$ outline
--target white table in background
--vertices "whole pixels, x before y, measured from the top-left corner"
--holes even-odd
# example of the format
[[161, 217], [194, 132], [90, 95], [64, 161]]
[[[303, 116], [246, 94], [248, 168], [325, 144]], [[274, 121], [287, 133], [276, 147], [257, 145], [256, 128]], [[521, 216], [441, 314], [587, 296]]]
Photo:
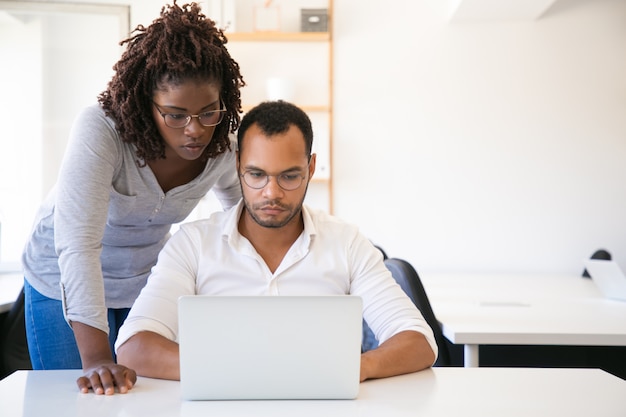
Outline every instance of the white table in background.
[[479, 366], [478, 345], [561, 345], [584, 346], [626, 346], [626, 303], [603, 298], [592, 280], [578, 276], [509, 274], [420, 274], [437, 319], [441, 322], [444, 336], [454, 344], [464, 344], [465, 366]]
[[226, 401], [184, 401], [180, 399], [179, 382], [140, 378], [129, 394], [108, 396], [79, 393], [74, 383], [79, 371], [18, 371], [0, 382], [0, 408], [2, 417], [80, 416], [173, 417], [219, 416], [290, 417], [402, 417], [409, 416], [432, 417], [444, 416], [487, 417], [535, 417], [552, 416], [587, 417], [591, 416], [622, 417], [626, 414], [626, 381], [598, 369], [530, 368], [435, 368], [412, 374], [361, 383], [358, 399], [352, 400]]

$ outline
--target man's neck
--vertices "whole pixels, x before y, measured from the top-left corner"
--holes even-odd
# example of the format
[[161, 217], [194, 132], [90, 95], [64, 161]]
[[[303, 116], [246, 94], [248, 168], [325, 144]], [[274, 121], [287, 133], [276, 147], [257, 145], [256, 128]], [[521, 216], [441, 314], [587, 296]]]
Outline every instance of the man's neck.
[[257, 252], [265, 261], [270, 270], [274, 272], [280, 264], [285, 255], [304, 230], [302, 214], [294, 217], [289, 223], [284, 226], [275, 228], [264, 227], [256, 223], [244, 207], [238, 225], [239, 233], [243, 236], [248, 239]]

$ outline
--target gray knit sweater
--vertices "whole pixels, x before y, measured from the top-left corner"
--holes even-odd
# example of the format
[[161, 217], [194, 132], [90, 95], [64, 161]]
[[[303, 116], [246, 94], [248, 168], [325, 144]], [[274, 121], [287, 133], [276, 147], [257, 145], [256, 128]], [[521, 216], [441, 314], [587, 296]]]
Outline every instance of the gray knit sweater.
[[133, 146], [121, 141], [111, 120], [98, 105], [94, 105], [81, 112], [74, 124], [57, 183], [40, 207], [22, 257], [25, 277], [34, 288], [45, 296], [64, 301], [66, 319], [81, 322], [108, 332], [106, 308], [121, 308], [130, 307], [144, 285], [151, 268], [168, 237], [171, 225], [185, 219], [211, 188], [226, 208], [236, 205], [241, 196], [235, 161], [236, 142], [231, 141], [231, 151], [209, 160], [203, 172], [191, 182], [164, 193], [149, 167], [138, 167]]

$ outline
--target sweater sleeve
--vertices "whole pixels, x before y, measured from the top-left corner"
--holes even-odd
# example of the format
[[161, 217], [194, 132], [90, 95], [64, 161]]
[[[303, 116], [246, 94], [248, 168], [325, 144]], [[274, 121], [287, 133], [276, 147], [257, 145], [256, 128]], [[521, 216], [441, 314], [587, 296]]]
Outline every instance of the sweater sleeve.
[[234, 206], [238, 203], [242, 196], [238, 173], [236, 169], [236, 152], [235, 152], [237, 145], [236, 141], [231, 135], [231, 151], [225, 153], [225, 160], [227, 167], [214, 186], [213, 190], [216, 196], [220, 201], [225, 210]]
[[73, 126], [58, 178], [54, 217], [55, 229], [55, 248], [58, 256], [61, 275], [60, 283], [65, 317], [68, 322], [78, 321], [108, 333], [103, 276], [100, 257], [113, 177], [122, 152], [121, 143], [111, 122], [97, 106], [86, 108], [79, 116]]

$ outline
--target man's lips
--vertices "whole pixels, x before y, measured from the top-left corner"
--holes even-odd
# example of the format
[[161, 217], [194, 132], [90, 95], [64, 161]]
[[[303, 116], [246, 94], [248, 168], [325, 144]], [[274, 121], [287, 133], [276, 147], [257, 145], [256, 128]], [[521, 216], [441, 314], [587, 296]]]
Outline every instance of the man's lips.
[[261, 211], [268, 214], [278, 214], [286, 210], [283, 207], [279, 206], [272, 206], [266, 205], [266, 206], [259, 207]]

